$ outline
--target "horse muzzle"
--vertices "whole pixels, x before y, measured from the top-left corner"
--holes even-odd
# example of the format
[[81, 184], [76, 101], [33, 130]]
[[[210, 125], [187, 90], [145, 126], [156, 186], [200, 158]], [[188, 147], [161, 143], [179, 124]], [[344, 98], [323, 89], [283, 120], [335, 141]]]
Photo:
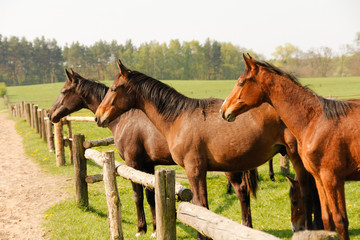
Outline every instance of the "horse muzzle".
[[105, 128], [109, 126], [109, 120], [107, 119], [103, 120], [99, 117], [95, 117], [95, 121], [99, 127], [101, 127]]
[[228, 114], [227, 115], [227, 111], [223, 112], [224, 111], [220, 110], [221, 115], [224, 120], [230, 122], [231, 122], [235, 121], [236, 117], [235, 118], [232, 112]]

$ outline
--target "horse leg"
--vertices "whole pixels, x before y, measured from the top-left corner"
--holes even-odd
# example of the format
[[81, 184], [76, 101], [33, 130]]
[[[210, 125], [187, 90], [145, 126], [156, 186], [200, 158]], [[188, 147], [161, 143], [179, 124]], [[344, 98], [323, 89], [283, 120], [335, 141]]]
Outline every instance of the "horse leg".
[[[151, 236], [154, 237], [156, 237], [156, 219], [155, 202], [155, 191], [154, 189], [150, 189], [146, 188], [145, 190], [147, 201], [150, 207], [152, 215], [153, 227], [153, 232]], [[145, 172], [149, 173], [150, 174], [154, 174], [154, 166], [150, 166]]]
[[154, 189], [150, 189], [146, 188], [145, 190], [148, 203], [149, 203], [152, 215], [153, 227], [153, 232], [151, 236], [154, 237], [156, 236], [156, 219], [155, 202], [155, 193]]
[[273, 159], [272, 157], [269, 161], [269, 176], [272, 181], [275, 181], [274, 175], [273, 164]]
[[228, 179], [227, 184], [227, 189], [226, 193], [230, 195], [233, 193], [232, 190], [232, 185], [230, 181]]
[[[206, 166], [201, 166], [205, 164], [201, 164], [201, 160], [197, 159], [196, 161], [192, 156], [192, 160], [189, 160], [189, 164], [190, 166], [185, 165], [185, 169], [189, 183], [191, 189], [193, 193], [193, 196], [192, 203], [196, 205], [201, 206], [208, 208], [207, 192], [206, 177], [207, 169], [206, 171]], [[197, 239], [200, 240], [206, 240], [210, 239], [198, 233], [198, 235]]]
[[136, 236], [139, 236], [146, 233], [147, 231], [147, 226], [145, 216], [143, 201], [144, 196], [143, 195], [143, 186], [140, 184], [134, 183], [132, 182], [133, 191], [134, 195], [134, 199], [137, 211], [138, 225], [138, 230], [136, 234]]
[[329, 173], [321, 175], [323, 182], [325, 192], [329, 205], [332, 214], [332, 218], [335, 225], [337, 231], [341, 237], [342, 240], [349, 240], [348, 223], [349, 225], [346, 211], [345, 200], [345, 194], [344, 187], [345, 181], [340, 179], [336, 178], [334, 173], [328, 174]]
[[242, 213], [242, 224], [244, 225], [252, 228], [251, 208], [250, 207], [250, 192], [247, 185], [245, 180], [243, 179], [244, 177], [244, 172], [225, 172], [225, 174], [232, 185], [234, 189], [234, 190], [238, 197], [240, 202]]
[[314, 220], [313, 225], [315, 230], [319, 230], [324, 229], [321, 213], [321, 206], [318, 191], [316, 187], [315, 179], [314, 179], [312, 175], [310, 175], [311, 193], [312, 191], [313, 197], [313, 206]]
[[315, 175], [314, 176], [315, 180], [318, 191], [321, 207], [321, 212], [324, 229], [328, 231], [334, 231], [335, 229], [335, 227], [332, 219], [332, 215], [330, 211], [326, 194], [324, 188], [323, 184], [319, 176]]

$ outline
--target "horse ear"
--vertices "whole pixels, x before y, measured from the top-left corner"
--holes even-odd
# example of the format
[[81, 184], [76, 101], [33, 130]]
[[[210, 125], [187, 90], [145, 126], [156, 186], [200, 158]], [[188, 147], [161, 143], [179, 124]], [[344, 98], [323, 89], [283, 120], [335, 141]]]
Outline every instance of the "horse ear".
[[295, 186], [298, 182], [298, 181], [287, 175], [286, 177], [292, 186], [295, 187]]
[[125, 64], [124, 66], [119, 58], [116, 62], [119, 69], [120, 74], [124, 76], [125, 76], [126, 79], [129, 74], [130, 70], [125, 67]]
[[82, 78], [80, 74], [76, 72], [71, 68], [72, 76], [73, 74], [73, 79], [77, 79]]
[[251, 70], [249, 69], [255, 68], [254, 60], [249, 53], [246, 54], [250, 57], [248, 59], [244, 53], [243, 54], [243, 58], [245, 63], [246, 69]]
[[72, 74], [71, 75], [70, 80], [72, 84], [76, 85], [78, 82], [79, 76], [80, 75], [71, 68], [70, 69]]
[[67, 78], [67, 81], [72, 82], [72, 76], [70, 72], [65, 68], [64, 70]]

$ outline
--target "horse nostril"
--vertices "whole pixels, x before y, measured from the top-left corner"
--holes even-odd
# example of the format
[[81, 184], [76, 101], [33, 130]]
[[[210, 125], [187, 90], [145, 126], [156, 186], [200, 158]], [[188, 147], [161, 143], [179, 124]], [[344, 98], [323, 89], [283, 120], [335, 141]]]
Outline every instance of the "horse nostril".
[[98, 122], [98, 119], [95, 115], [95, 122]]

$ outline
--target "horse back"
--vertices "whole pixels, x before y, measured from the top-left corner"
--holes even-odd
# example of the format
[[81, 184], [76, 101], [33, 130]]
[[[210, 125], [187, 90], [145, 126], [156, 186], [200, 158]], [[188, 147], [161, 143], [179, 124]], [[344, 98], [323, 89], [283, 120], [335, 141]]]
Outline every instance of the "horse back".
[[187, 154], [192, 152], [201, 156], [196, 157], [208, 158], [208, 169], [216, 171], [241, 170], [245, 170], [252, 169], [262, 164], [268, 160], [280, 150], [284, 132], [284, 126], [276, 112], [270, 105], [266, 103], [254, 109], [239, 115], [234, 122], [227, 122], [222, 119], [219, 110], [223, 101], [221, 99], [204, 109], [197, 109], [193, 112], [184, 114], [176, 121], [180, 121], [174, 125], [177, 129], [173, 137], [171, 146], [171, 152], [178, 158], [184, 158], [183, 153]]

